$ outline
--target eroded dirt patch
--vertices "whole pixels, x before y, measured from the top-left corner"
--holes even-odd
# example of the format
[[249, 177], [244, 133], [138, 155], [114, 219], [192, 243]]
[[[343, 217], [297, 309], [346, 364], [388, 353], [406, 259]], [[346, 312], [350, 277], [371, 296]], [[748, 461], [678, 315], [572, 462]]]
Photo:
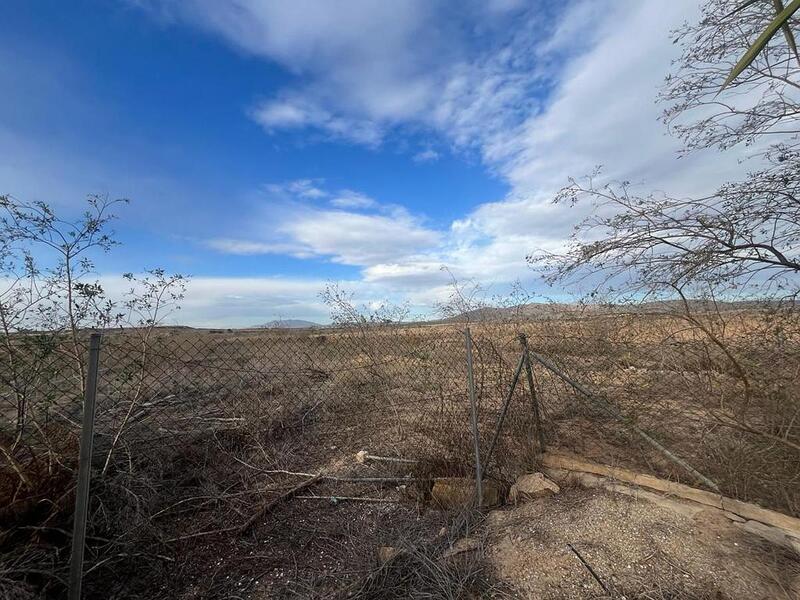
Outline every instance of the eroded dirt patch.
[[[614, 597], [641, 598], [712, 598], [716, 600], [746, 598], [755, 599], [792, 598], [792, 581], [800, 570], [798, 558], [787, 551], [752, 537], [736, 529], [725, 519], [715, 519], [702, 512], [693, 518], [677, 514], [662, 507], [603, 490], [572, 488], [558, 495], [537, 500], [512, 509], [493, 511], [487, 519], [488, 532], [486, 558], [499, 578], [513, 587], [519, 597], [545, 599]], [[604, 590], [567, 544], [572, 545], [587, 561], [609, 590]]]

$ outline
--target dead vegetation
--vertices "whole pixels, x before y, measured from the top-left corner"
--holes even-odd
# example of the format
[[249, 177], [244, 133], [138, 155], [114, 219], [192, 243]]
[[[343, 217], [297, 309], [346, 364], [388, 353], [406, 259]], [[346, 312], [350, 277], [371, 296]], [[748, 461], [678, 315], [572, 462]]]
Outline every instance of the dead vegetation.
[[[448, 598], [515, 597], [520, 588], [472, 551], [451, 562], [440, 558], [464, 534], [463, 519], [438, 511], [430, 504], [430, 482], [437, 477], [470, 477], [473, 467], [462, 332], [457, 326], [374, 326], [307, 332], [209, 332], [158, 328], [148, 340], [147, 360], [142, 364], [140, 340], [123, 332], [107, 333], [103, 345], [85, 589], [88, 597], [260, 598], [275, 597]], [[729, 495], [797, 515], [798, 463], [791, 444], [797, 441], [796, 339], [785, 319], [777, 334], [775, 316], [746, 312], [702, 316], [744, 369], [751, 393], [745, 398], [742, 377], [718, 344], [680, 318], [667, 315], [565, 314], [561, 319], [473, 324], [481, 444], [487, 452], [520, 350], [518, 331], [526, 331], [532, 351], [545, 355], [713, 480]], [[10, 459], [4, 462], [0, 586], [9, 597], [58, 597], [63, 594], [68, 560], [80, 407], [74, 378], [63, 377], [54, 358], [47, 375], [37, 379], [28, 404], [26, 435], [8, 445]], [[628, 427], [544, 369], [534, 368], [537, 393], [542, 405], [548, 446], [573, 449], [595, 459], [685, 481], [686, 473], [637, 440]], [[486, 476], [504, 488], [537, 464], [530, 391], [523, 384], [516, 389]], [[645, 579], [624, 581], [626, 597], [703, 597], [703, 591]], [[408, 459], [400, 462], [358, 462], [355, 455], [366, 448], [371, 454]], [[376, 548], [396, 548], [393, 560], [377, 563]], [[13, 403], [7, 415], [11, 439], [15, 415]], [[304, 489], [295, 488], [320, 473], [324, 475]]]

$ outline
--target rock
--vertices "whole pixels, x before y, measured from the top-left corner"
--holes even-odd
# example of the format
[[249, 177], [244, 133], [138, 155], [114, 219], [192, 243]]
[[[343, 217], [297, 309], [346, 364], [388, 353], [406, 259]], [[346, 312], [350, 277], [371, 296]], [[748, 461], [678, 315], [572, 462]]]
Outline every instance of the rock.
[[[438, 507], [444, 509], [463, 507], [471, 503], [475, 495], [475, 483], [474, 479], [454, 477], [450, 478], [435, 478], [431, 494], [431, 500]], [[501, 490], [498, 484], [492, 481], [483, 480], [483, 507], [498, 506], [501, 502]]]
[[447, 550], [442, 554], [442, 558], [449, 559], [455, 556], [481, 549], [481, 542], [477, 539], [469, 537], [465, 537], [458, 540]]
[[384, 565], [391, 561], [395, 558], [400, 554], [400, 550], [394, 547], [386, 546], [379, 546], [376, 552], [379, 564]]
[[528, 500], [552, 495], [560, 492], [560, 488], [557, 484], [549, 480], [544, 474], [538, 473], [528, 474], [519, 477], [514, 485], [512, 485], [509, 496], [509, 502], [516, 504]]
[[360, 450], [356, 455], [356, 460], [357, 462], [362, 464], [366, 462], [366, 457], [368, 454], [366, 450]]
[[753, 520], [749, 520], [742, 524], [736, 523], [737, 526], [751, 533], [759, 536], [775, 544], [782, 546], [800, 554], [800, 537], [796, 537], [780, 528], [772, 526]]
[[747, 520], [734, 513], [727, 511], [723, 511], [723, 514], [730, 520], [739, 523], [743, 523]]
[[798, 574], [793, 577], [789, 591], [791, 595], [789, 596], [794, 600], [800, 600], [800, 574]]
[[693, 517], [695, 523], [700, 529], [707, 530], [711, 528], [720, 529], [733, 526], [732, 520], [727, 517], [724, 512], [717, 509], [707, 508], [696, 513]]

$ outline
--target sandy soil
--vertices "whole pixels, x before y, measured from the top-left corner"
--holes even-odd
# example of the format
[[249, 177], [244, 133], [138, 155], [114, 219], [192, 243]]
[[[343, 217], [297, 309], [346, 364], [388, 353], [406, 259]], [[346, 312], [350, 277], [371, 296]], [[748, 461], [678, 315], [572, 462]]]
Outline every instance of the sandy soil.
[[590, 565], [609, 590], [628, 598], [707, 598], [716, 600], [797, 598], [791, 587], [800, 573], [798, 558], [787, 551], [737, 530], [726, 520], [703, 511], [691, 519], [654, 504], [603, 490], [576, 488], [563, 489], [560, 494], [512, 508], [492, 512], [488, 519], [486, 557], [499, 579], [511, 585], [520, 598], [545, 599], [610, 597], [568, 546], [572, 545]]

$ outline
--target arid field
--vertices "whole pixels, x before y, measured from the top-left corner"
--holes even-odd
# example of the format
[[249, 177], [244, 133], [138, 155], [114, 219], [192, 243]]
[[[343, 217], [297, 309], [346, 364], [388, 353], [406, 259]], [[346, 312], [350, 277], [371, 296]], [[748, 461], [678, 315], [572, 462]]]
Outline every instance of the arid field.
[[[138, 330], [105, 331], [100, 353], [85, 588], [88, 597], [266, 598], [271, 597], [408, 597], [409, 592], [449, 598], [441, 589], [462, 589], [476, 597], [605, 597], [576, 561], [563, 575], [571, 583], [527, 588], [517, 558], [513, 569], [491, 549], [504, 541], [487, 542], [488, 562], [471, 550], [469, 560], [442, 561], [437, 557], [464, 535], [493, 536], [492, 524], [524, 515], [492, 516], [487, 525], [474, 513], [438, 506], [430, 488], [439, 477], [473, 478], [475, 466], [464, 330], [470, 328], [473, 346], [474, 386], [484, 479], [505, 495], [518, 476], [539, 470], [541, 453], [569, 452], [589, 460], [707, 489], [697, 472], [717, 486], [721, 494], [797, 517], [800, 513], [800, 406], [797, 401], [800, 348], [791, 315], [745, 310], [690, 315], [574, 311], [533, 319], [290, 330], [203, 330], [158, 327], [145, 339]], [[79, 367], [60, 339], [21, 335], [5, 355], [3, 377], [2, 563], [0, 585], [7, 597], [60, 597], [66, 574], [83, 391]], [[683, 582], [673, 577], [681, 568], [618, 574], [616, 586], [635, 595], [660, 585], [666, 598], [672, 588], [703, 597], [736, 597], [735, 589], [790, 590], [793, 560], [784, 548], [771, 553], [761, 540], [756, 553], [766, 570], [735, 585], [716, 588], [713, 576]], [[520, 334], [527, 336], [535, 394], [531, 395], [524, 367], [513, 394], [509, 392], [522, 352]], [[567, 486], [546, 513], [558, 517], [578, 489]], [[623, 510], [613, 496], [586, 503], [586, 511]], [[381, 547], [403, 549], [404, 558], [381, 563], [376, 554]], [[672, 538], [668, 561], [681, 563], [679, 538]], [[616, 527], [595, 511], [595, 527]], [[323, 476], [302, 490], [292, 489], [318, 474]], [[613, 543], [600, 531], [591, 544]], [[764, 573], [782, 573], [780, 582], [766, 581]], [[543, 548], [561, 557], [564, 546]], [[731, 556], [732, 568], [748, 558]], [[668, 455], [641, 437], [643, 431]], [[672, 519], [659, 508], [659, 523]], [[692, 529], [675, 517], [683, 534]], [[363, 454], [395, 460], [363, 459]]]

